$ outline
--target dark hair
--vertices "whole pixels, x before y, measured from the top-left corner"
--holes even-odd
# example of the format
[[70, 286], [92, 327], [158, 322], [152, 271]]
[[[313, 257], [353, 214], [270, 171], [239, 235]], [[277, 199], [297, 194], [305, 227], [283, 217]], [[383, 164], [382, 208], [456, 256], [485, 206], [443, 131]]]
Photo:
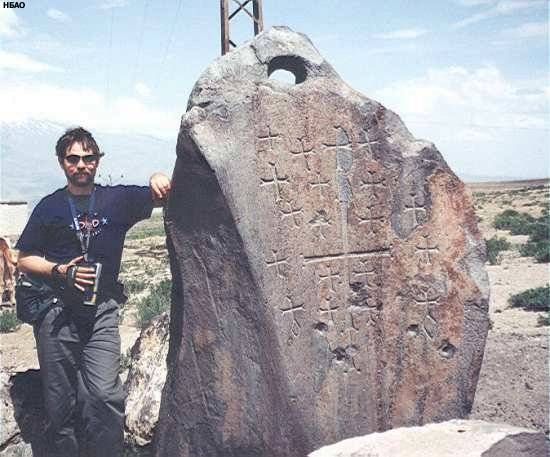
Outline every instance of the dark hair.
[[76, 142], [81, 143], [84, 150], [86, 151], [90, 151], [99, 157], [103, 156], [104, 154], [100, 152], [99, 148], [91, 133], [88, 131], [81, 127], [67, 129], [66, 131], [58, 140], [56, 144], [56, 153], [58, 160], [62, 161], [65, 156], [65, 152]]

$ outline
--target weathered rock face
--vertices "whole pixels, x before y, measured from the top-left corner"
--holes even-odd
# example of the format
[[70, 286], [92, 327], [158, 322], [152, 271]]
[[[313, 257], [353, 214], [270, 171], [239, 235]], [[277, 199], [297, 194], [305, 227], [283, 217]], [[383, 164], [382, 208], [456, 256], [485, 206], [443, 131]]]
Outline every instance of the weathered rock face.
[[169, 317], [166, 312], [157, 317], [146, 327], [142, 331], [131, 351], [131, 357], [132, 361], [125, 387], [128, 393], [126, 400], [126, 415], [125, 424], [127, 435], [127, 440], [141, 446], [145, 446], [151, 442], [154, 430], [158, 420], [160, 406], [161, 394], [166, 378], [166, 359], [168, 350], [169, 332]]
[[323, 448], [310, 454], [310, 457], [460, 457], [464, 456], [473, 457], [548, 457], [549, 445], [544, 434], [536, 431], [512, 426], [481, 421], [453, 420], [447, 422], [416, 427], [401, 428], [381, 433], [374, 433], [366, 436], [349, 439]]
[[10, 375], [6, 373], [0, 373], [0, 457], [44, 457], [46, 445], [45, 440], [45, 427], [44, 410], [40, 374], [38, 370], [28, 370], [28, 371]]
[[[453, 174], [433, 144], [413, 138], [397, 115], [349, 88], [304, 36], [283, 28], [274, 28], [213, 63], [196, 83], [181, 125], [167, 224], [174, 288], [168, 381], [164, 389], [156, 447], [157, 455], [206, 456], [303, 456], [319, 446], [353, 436], [395, 427], [465, 416], [472, 406], [488, 325], [487, 309], [488, 283], [483, 267], [485, 254], [471, 203], [460, 180]], [[297, 76], [294, 86], [267, 79], [276, 69], [287, 69]]]

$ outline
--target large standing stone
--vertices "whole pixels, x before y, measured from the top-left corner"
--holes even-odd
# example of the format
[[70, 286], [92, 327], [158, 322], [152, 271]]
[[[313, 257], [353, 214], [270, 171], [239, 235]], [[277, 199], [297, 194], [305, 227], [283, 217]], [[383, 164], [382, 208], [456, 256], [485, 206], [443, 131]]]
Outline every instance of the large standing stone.
[[[348, 87], [305, 37], [286, 28], [273, 28], [213, 63], [197, 81], [181, 124], [171, 198], [167, 215], [168, 240], [174, 283], [168, 378], [163, 395], [156, 446], [157, 456], [303, 456], [316, 448], [348, 437], [400, 426], [465, 416], [471, 408], [487, 331], [488, 281], [483, 267], [485, 255], [472, 206], [461, 183], [431, 143], [414, 139], [396, 114]], [[297, 84], [284, 84], [267, 77], [278, 68], [294, 72]]]

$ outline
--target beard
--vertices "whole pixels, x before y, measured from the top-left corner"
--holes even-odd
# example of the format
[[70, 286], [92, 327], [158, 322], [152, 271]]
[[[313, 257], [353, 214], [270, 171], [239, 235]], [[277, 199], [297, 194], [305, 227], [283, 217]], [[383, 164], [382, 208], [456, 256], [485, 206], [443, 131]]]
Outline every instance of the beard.
[[94, 182], [95, 173], [92, 174], [87, 172], [77, 172], [79, 173], [70, 174], [66, 173], [66, 177], [71, 184], [77, 187], [84, 187], [88, 186]]

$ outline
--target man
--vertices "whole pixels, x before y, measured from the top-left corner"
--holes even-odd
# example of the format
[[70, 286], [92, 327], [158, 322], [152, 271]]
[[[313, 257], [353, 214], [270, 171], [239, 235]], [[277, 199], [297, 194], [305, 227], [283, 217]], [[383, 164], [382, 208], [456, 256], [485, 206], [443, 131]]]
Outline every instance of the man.
[[[67, 179], [67, 185], [42, 199], [36, 206], [16, 246], [20, 250], [19, 269], [23, 272], [40, 275], [59, 292], [59, 300], [34, 326], [45, 400], [45, 406], [48, 417], [51, 455], [73, 457], [84, 455], [108, 457], [122, 455], [124, 412], [124, 394], [119, 377], [120, 339], [118, 328], [118, 316], [119, 304], [124, 298], [121, 284], [117, 282], [125, 234], [138, 221], [150, 217], [153, 206], [160, 206], [170, 190], [170, 179], [160, 172], [152, 175], [149, 187], [129, 186], [101, 186], [95, 184], [94, 179], [102, 155], [91, 133], [79, 127], [66, 131], [57, 142], [56, 151], [59, 164]], [[97, 296], [94, 304], [89, 303], [91, 289], [98, 280]], [[103, 268], [97, 277], [92, 263], [100, 263]]]

